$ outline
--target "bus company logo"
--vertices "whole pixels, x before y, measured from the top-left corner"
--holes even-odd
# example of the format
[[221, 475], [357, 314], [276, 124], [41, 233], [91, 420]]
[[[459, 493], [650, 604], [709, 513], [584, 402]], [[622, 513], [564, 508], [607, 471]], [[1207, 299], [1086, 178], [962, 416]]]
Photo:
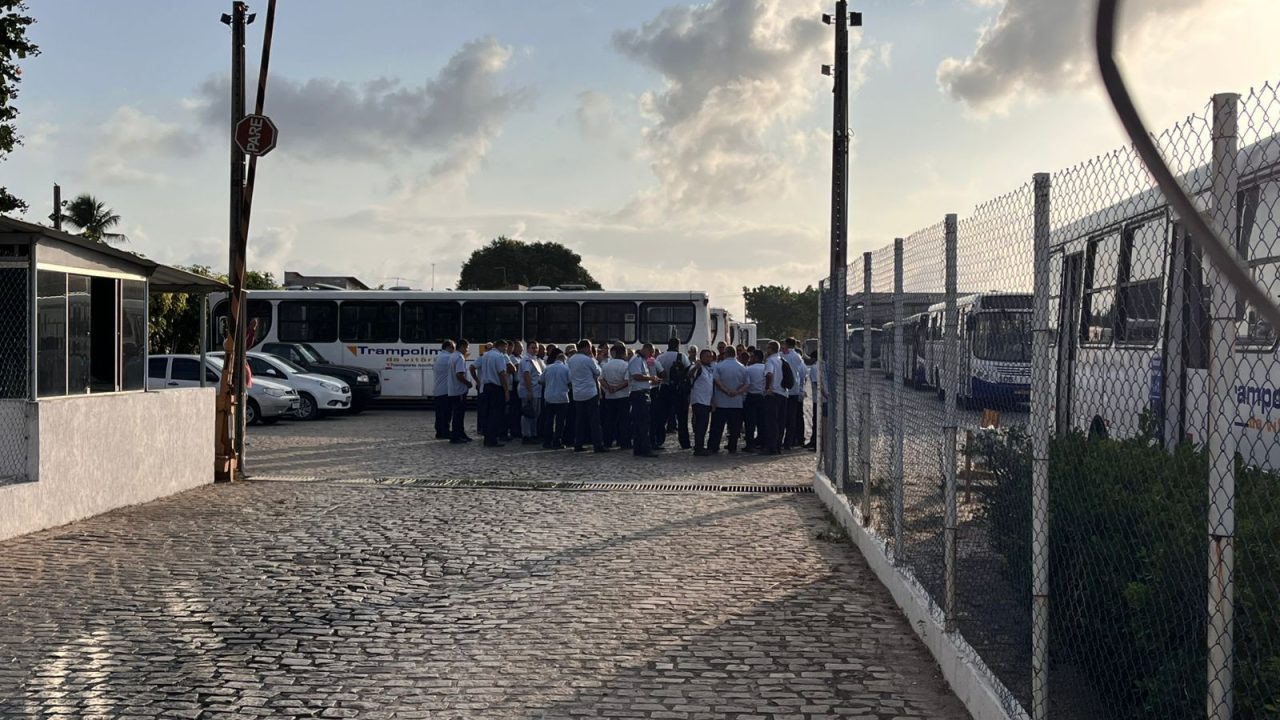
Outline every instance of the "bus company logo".
[[1264, 410], [1272, 408], [1280, 408], [1280, 389], [1262, 386], [1237, 386], [1237, 405], [1257, 406]]
[[421, 346], [374, 347], [366, 345], [346, 345], [347, 349], [355, 356], [373, 356], [395, 358], [405, 358], [434, 356], [440, 354], [440, 349]]

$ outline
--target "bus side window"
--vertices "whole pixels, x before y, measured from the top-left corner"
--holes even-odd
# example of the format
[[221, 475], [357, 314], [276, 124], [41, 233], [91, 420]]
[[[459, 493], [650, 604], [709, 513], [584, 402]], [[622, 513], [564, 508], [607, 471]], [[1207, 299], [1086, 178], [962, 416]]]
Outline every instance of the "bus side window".
[[[1272, 180], [1243, 190], [1237, 203], [1239, 227], [1238, 248], [1242, 257], [1246, 259], [1256, 281], [1274, 298], [1280, 296], [1280, 233], [1275, 214], [1280, 208], [1280, 182]], [[1264, 320], [1252, 306], [1237, 307], [1236, 314], [1241, 320], [1237, 332], [1237, 345], [1260, 349], [1274, 347], [1277, 335], [1276, 329]]]
[[1116, 321], [1115, 297], [1116, 293], [1121, 236], [1120, 232], [1113, 232], [1088, 242], [1080, 329], [1082, 342], [1095, 345], [1109, 345], [1113, 338]]

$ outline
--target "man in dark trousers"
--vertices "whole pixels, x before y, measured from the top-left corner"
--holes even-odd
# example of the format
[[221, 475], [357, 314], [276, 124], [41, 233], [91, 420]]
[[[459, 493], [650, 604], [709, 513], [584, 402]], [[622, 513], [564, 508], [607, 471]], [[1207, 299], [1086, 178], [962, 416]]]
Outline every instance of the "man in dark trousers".
[[508, 379], [508, 359], [506, 354], [507, 342], [500, 339], [494, 343], [492, 348], [481, 357], [478, 362], [483, 401], [485, 406], [484, 447], [502, 447], [501, 440], [506, 424], [505, 407], [509, 401], [510, 393], [507, 383]]
[[708, 450], [712, 455], [718, 453], [723, 435], [728, 430], [727, 448], [729, 453], [736, 453], [742, 427], [744, 401], [749, 383], [746, 369], [738, 360], [734, 348], [729, 347], [724, 351], [722, 359], [715, 366], [715, 389]]
[[630, 388], [630, 408], [633, 427], [637, 428], [632, 437], [633, 454], [638, 457], [655, 457], [656, 453], [651, 449], [652, 434], [648, 432], [651, 408], [651, 393], [655, 392], [661, 380], [653, 370], [648, 361], [653, 355], [654, 347], [647, 342], [641, 349], [628, 363], [628, 375], [631, 381]]
[[579, 341], [576, 354], [567, 360], [574, 406], [575, 423], [575, 451], [585, 451], [584, 444], [589, 438], [596, 453], [606, 452], [600, 418], [600, 384], [601, 370], [594, 356], [594, 351], [589, 340]]
[[450, 370], [452, 366], [455, 343], [450, 339], [446, 339], [442, 344], [441, 352], [436, 356], [433, 366], [433, 397], [435, 416], [435, 438], [439, 440], [449, 439], [450, 425], [452, 417], [452, 406], [450, 402], [449, 387], [451, 379]]
[[464, 426], [467, 396], [472, 384], [470, 376], [467, 357], [469, 345], [466, 339], [460, 339], [457, 344], [449, 371], [451, 376], [448, 393], [451, 417], [450, 440], [451, 444], [462, 444], [473, 441], [465, 432]]
[[782, 375], [782, 361], [779, 354], [780, 346], [776, 341], [771, 341], [766, 348], [765, 375], [764, 441], [760, 450], [763, 454], [779, 454], [781, 450], [781, 443], [787, 404], [785, 392], [780, 386]]

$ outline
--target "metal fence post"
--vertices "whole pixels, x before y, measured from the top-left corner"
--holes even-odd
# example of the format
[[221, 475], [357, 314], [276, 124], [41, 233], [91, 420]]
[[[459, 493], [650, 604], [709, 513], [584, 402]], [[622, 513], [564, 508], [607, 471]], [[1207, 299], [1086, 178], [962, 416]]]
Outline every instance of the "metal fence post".
[[[1207, 634], [1207, 717], [1211, 720], [1230, 720], [1233, 713], [1234, 617], [1234, 514], [1236, 441], [1233, 432], [1236, 362], [1234, 351], [1236, 335], [1236, 291], [1214, 265], [1206, 265], [1206, 273], [1211, 296], [1208, 374], [1209, 402], [1207, 444], [1209, 454], [1208, 509], [1209, 571]], [[1236, 94], [1218, 94], [1213, 97], [1212, 222], [1222, 238], [1237, 238], [1237, 218], [1235, 206], [1239, 179], [1236, 161], [1238, 149], [1237, 118], [1240, 97]]]
[[28, 270], [27, 316], [25, 320], [27, 324], [27, 331], [28, 401], [37, 402], [39, 390], [38, 375], [38, 344], [37, 340], [38, 318], [38, 268], [37, 264], [38, 242], [33, 234], [29, 247]]
[[1049, 553], [1048, 530], [1048, 478], [1050, 426], [1054, 400], [1053, 377], [1050, 366], [1053, 340], [1050, 327], [1050, 287], [1049, 258], [1050, 236], [1050, 174], [1039, 173], [1033, 176], [1034, 210], [1034, 267], [1030, 415], [1032, 450], [1032, 520], [1031, 528], [1032, 572], [1032, 720], [1046, 720], [1048, 713], [1048, 620], [1049, 604], [1048, 563]]
[[838, 305], [836, 316], [836, 334], [833, 339], [835, 344], [837, 361], [835, 370], [839, 374], [840, 420], [839, 430], [840, 436], [839, 469], [839, 484], [842, 493], [847, 493], [850, 480], [849, 427], [848, 396], [847, 341], [848, 313], [848, 265], [842, 265], [839, 269], [840, 277], [836, 301]]
[[945, 581], [944, 614], [947, 631], [955, 631], [955, 614], [956, 530], [957, 519], [956, 500], [956, 477], [957, 467], [956, 448], [957, 418], [956, 406], [958, 383], [957, 363], [958, 359], [956, 266], [957, 262], [957, 215], [953, 213], [945, 216], [945, 271], [944, 366], [941, 380], [944, 388], [945, 404], [943, 429], [945, 474], [944, 481], [945, 509], [944, 542], [944, 565]]
[[872, 343], [871, 339], [872, 289], [872, 252], [863, 252], [863, 292], [862, 353], [862, 391], [860, 401], [860, 438], [859, 442], [860, 470], [860, 478], [862, 485], [862, 519], [864, 525], [869, 526], [871, 522], [871, 376]]
[[894, 563], [902, 563], [906, 557], [906, 544], [903, 532], [904, 526], [904, 379], [901, 372], [903, 365], [904, 349], [903, 264], [904, 242], [902, 238], [895, 238], [894, 243], [893, 350], [892, 355], [894, 366], [892, 370], [893, 393], [892, 402], [893, 411], [891, 461], [891, 477], [893, 497], [892, 524], [894, 555]]

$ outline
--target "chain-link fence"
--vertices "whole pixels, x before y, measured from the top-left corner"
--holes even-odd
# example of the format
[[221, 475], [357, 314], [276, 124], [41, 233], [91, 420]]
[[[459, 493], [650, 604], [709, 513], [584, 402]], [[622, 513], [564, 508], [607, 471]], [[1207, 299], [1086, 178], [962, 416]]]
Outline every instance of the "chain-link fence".
[[26, 401], [31, 394], [30, 373], [30, 299], [32, 295], [27, 245], [2, 245], [0, 249], [0, 315], [0, 485], [27, 479], [27, 412]]
[[[1280, 358], [1277, 335], [1204, 258], [1135, 154], [1127, 147], [1032, 181], [959, 217], [938, 213], [940, 222], [850, 263], [846, 276], [823, 284], [822, 348], [831, 405], [848, 415], [827, 422], [819, 464], [885, 545], [900, 572], [923, 587], [936, 614], [992, 683], [1009, 715], [1039, 718], [1280, 718]], [[1280, 94], [1269, 85], [1246, 96], [1223, 95], [1156, 138], [1175, 173], [1264, 287], [1280, 298]], [[838, 346], [850, 361], [836, 366]]]

